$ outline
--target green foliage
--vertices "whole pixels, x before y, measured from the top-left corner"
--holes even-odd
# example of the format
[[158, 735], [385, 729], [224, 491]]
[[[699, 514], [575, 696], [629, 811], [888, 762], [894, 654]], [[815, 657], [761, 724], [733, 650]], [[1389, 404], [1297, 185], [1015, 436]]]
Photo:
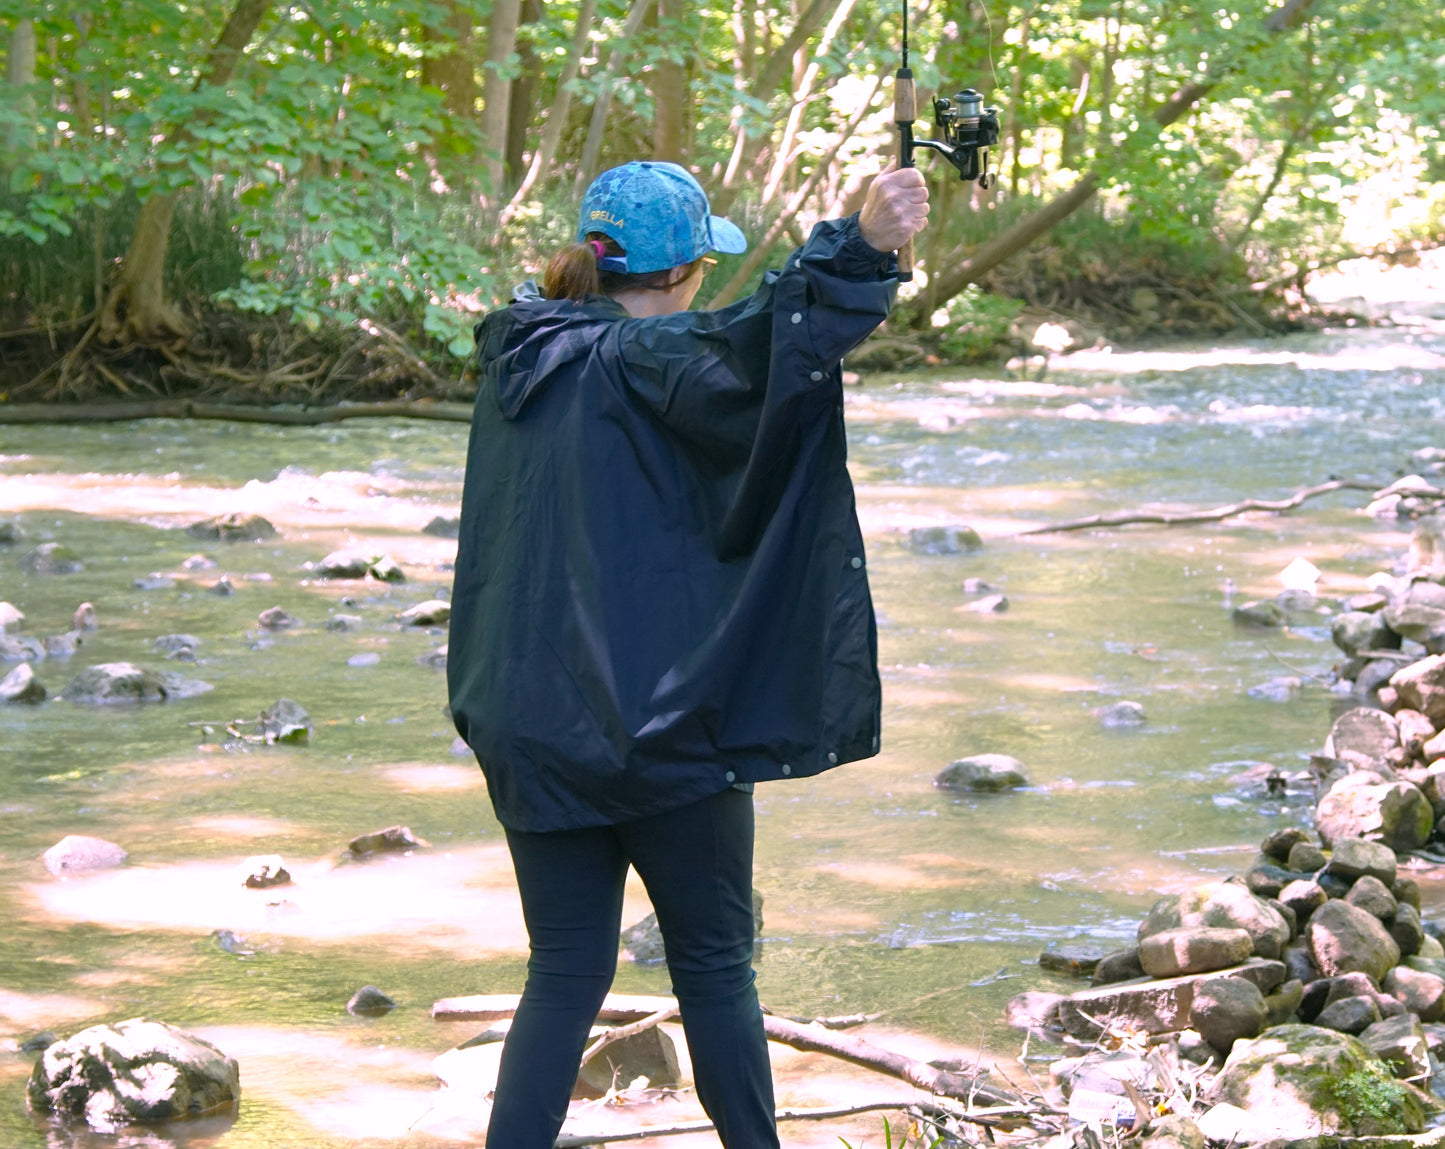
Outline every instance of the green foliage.
[[967, 362], [985, 359], [1010, 338], [1010, 328], [1023, 306], [1020, 300], [989, 294], [976, 284], [971, 284], [961, 293], [949, 301], [932, 320], [940, 356], [947, 361]]
[[1331, 1082], [1331, 1090], [1342, 1115], [1355, 1126], [1371, 1122], [1386, 1122], [1403, 1126], [1407, 1095], [1405, 1088], [1391, 1076], [1385, 1066], [1375, 1063], [1370, 1063]]
[[[883, 1119], [884, 1139], [884, 1149], [935, 1149], [943, 1143], [943, 1136], [936, 1134], [930, 1139], [916, 1121], [911, 1121], [906, 1129], [900, 1133], [899, 1138], [895, 1145], [892, 1129], [886, 1117]], [[840, 1137], [839, 1139], [846, 1149], [854, 1149], [851, 1143]], [[861, 1142], [858, 1149], [862, 1149]]]

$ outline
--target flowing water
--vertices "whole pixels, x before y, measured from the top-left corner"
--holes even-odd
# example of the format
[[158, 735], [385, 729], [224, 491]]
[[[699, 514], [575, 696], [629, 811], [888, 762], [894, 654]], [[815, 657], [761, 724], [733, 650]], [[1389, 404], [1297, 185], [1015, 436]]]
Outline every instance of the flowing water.
[[[464, 426], [396, 421], [305, 429], [154, 421], [101, 427], [0, 428], [0, 514], [85, 556], [82, 573], [36, 577], [18, 566], [27, 545], [0, 549], [0, 597], [25, 611], [27, 634], [63, 632], [77, 603], [94, 602], [101, 626], [74, 658], [36, 664], [53, 695], [89, 663], [128, 660], [206, 681], [214, 690], [159, 706], [89, 709], [58, 701], [0, 711], [0, 1145], [312, 1146], [476, 1144], [481, 1118], [437, 1092], [430, 1059], [483, 1026], [432, 1022], [426, 1010], [439, 996], [520, 989], [525, 943], [502, 840], [474, 765], [453, 753], [442, 672], [421, 662], [446, 636], [397, 626], [396, 611], [447, 590], [454, 544], [419, 533], [433, 514], [455, 514], [467, 438]], [[1235, 346], [1073, 357], [1040, 384], [950, 374], [870, 382], [847, 395], [851, 450], [880, 626], [886, 731], [880, 756], [806, 780], [759, 787], [756, 885], [766, 898], [759, 991], [776, 1013], [883, 1013], [873, 1032], [907, 1048], [1019, 1052], [999, 1014], [1013, 992], [1071, 984], [1035, 965], [1043, 946], [1068, 939], [1123, 945], [1156, 895], [1241, 869], [1266, 831], [1304, 816], [1303, 795], [1272, 798], [1238, 775], [1263, 762], [1294, 770], [1322, 741], [1332, 714], [1327, 606], [1296, 612], [1289, 630], [1238, 630], [1229, 603], [1277, 594], [1279, 571], [1298, 555], [1320, 567], [1322, 604], [1358, 590], [1404, 548], [1406, 528], [1362, 517], [1363, 492], [1329, 494], [1286, 516], [1253, 515], [1212, 524], [1018, 537], [1026, 525], [1146, 505], [1186, 509], [1283, 494], [1334, 475], [1387, 482], [1417, 448], [1436, 444], [1445, 388], [1445, 334], [1423, 330], [1310, 335]], [[143, 1014], [200, 1031], [241, 1061], [245, 1096], [237, 1119], [115, 1141], [62, 1131], [25, 1114], [26, 1037]], [[982, 751], [1012, 754], [1027, 766], [1033, 785], [1005, 795], [961, 795], [934, 788], [933, 777], [953, 759]], [[316, 723], [309, 746], [227, 746], [226, 721], [249, 718], [281, 696], [301, 701]], [[391, 553], [408, 571], [406, 584], [312, 582], [304, 565], [351, 541]], [[61, 880], [46, 873], [40, 854], [66, 833], [100, 835], [130, 852], [123, 868]], [[178, 527], [230, 509], [264, 513], [282, 533], [262, 544], [200, 544]], [[432, 848], [364, 864], [340, 862], [352, 835], [404, 822]], [[922, 555], [907, 546], [911, 527], [972, 524], [987, 542], [976, 555]], [[264, 892], [241, 889], [238, 866], [248, 855], [281, 853], [296, 884]], [[400, 1006], [382, 1019], [350, 1018], [342, 1005], [361, 984], [381, 986]], [[780, 1099], [795, 1104], [829, 1099], [824, 1089], [780, 1054]], [[196, 664], [166, 663], [150, 644], [173, 631], [201, 638]], [[623, 962], [618, 991], [666, 993], [665, 971]], [[1143, 704], [1145, 725], [1110, 729], [1092, 712], [1120, 699]], [[1007, 612], [977, 613], [964, 580], [983, 579], [1008, 597]], [[299, 630], [260, 631], [257, 612], [278, 604], [303, 620]], [[364, 619], [352, 634], [322, 629], [338, 611]], [[1292, 692], [1253, 690], [1288, 675], [1303, 683]], [[156, 571], [175, 584], [146, 591], [132, 584]], [[224, 570], [237, 588], [228, 598], [207, 590]], [[647, 912], [640, 890], [629, 900], [627, 923]], [[217, 569], [182, 569], [200, 551]]]

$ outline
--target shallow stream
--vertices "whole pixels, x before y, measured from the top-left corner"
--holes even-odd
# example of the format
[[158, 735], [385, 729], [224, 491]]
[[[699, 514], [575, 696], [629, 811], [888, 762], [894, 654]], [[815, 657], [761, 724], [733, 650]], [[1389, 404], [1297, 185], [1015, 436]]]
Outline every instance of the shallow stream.
[[[1329, 494], [1285, 516], [1251, 515], [1216, 524], [1017, 537], [1027, 525], [1147, 505], [1182, 509], [1284, 495], [1332, 476], [1389, 481], [1417, 448], [1441, 444], [1445, 334], [1393, 330], [1310, 335], [1222, 347], [1072, 356], [1040, 383], [946, 375], [872, 380], [847, 394], [851, 449], [880, 629], [886, 707], [883, 753], [814, 779], [759, 786], [756, 885], [766, 898], [759, 989], [772, 1010], [795, 1015], [883, 1013], [874, 1031], [912, 1048], [1019, 1053], [1000, 1008], [1019, 989], [1070, 984], [1035, 965], [1044, 945], [1070, 939], [1122, 945], [1157, 894], [1239, 870], [1266, 831], [1304, 814], [1303, 795], [1275, 798], [1236, 776], [1263, 762], [1294, 770], [1321, 743], [1330, 723], [1328, 608], [1298, 613], [1284, 632], [1236, 629], [1229, 605], [1280, 591], [1279, 572], [1298, 555], [1320, 567], [1323, 602], [1355, 592], [1404, 548], [1408, 529], [1363, 517], [1364, 492]], [[398, 627], [395, 612], [446, 590], [454, 544], [419, 532], [434, 514], [455, 514], [467, 435], [463, 425], [363, 421], [316, 429], [153, 421], [101, 427], [0, 428], [0, 515], [83, 554], [83, 572], [37, 577], [18, 566], [29, 545], [0, 548], [0, 596], [26, 612], [25, 634], [64, 632], [77, 603], [94, 602], [101, 627], [76, 656], [35, 665], [53, 696], [86, 664], [126, 660], [210, 682], [212, 691], [165, 705], [90, 710], [59, 701], [0, 710], [0, 1143], [10, 1148], [118, 1143], [61, 1132], [26, 1116], [23, 1085], [34, 1058], [16, 1047], [35, 1032], [145, 1014], [202, 1032], [241, 1061], [245, 1096], [238, 1120], [120, 1144], [258, 1146], [442, 1145], [479, 1141], [477, 1116], [438, 1104], [430, 1059], [483, 1026], [432, 1022], [427, 1008], [439, 996], [520, 989], [525, 944], [502, 840], [474, 765], [453, 753], [442, 672], [420, 662], [446, 635]], [[226, 748], [224, 726], [286, 696], [302, 702], [317, 725], [309, 746]], [[1005, 752], [1024, 762], [1034, 785], [1005, 795], [958, 795], [934, 788], [933, 777], [955, 757]], [[390, 552], [407, 570], [406, 584], [312, 582], [304, 565], [350, 542]], [[60, 881], [46, 873], [39, 855], [66, 833], [100, 835], [130, 851], [124, 868]], [[282, 531], [268, 544], [200, 544], [179, 528], [208, 514], [256, 510]], [[350, 837], [396, 823], [405, 823], [432, 848], [367, 864], [341, 863]], [[977, 555], [922, 555], [907, 546], [912, 527], [969, 523], [986, 539]], [[274, 891], [242, 890], [236, 868], [247, 855], [281, 853], [297, 882]], [[342, 1006], [361, 984], [377, 984], [400, 1004], [382, 1019], [353, 1019]], [[169, 663], [150, 649], [155, 637], [177, 631], [201, 638], [196, 664]], [[665, 970], [622, 963], [619, 992], [666, 993]], [[1092, 712], [1126, 698], [1144, 705], [1144, 726], [1108, 728]], [[972, 612], [965, 579], [982, 579], [1008, 597], [1006, 612]], [[303, 620], [300, 629], [269, 635], [256, 614], [278, 604]], [[794, 1105], [831, 1099], [784, 1073], [779, 1099]], [[329, 633], [321, 624], [338, 611], [362, 616], [359, 632]], [[237, 587], [229, 598], [207, 590], [224, 571]], [[808, 1144], [837, 1144], [835, 1132], [807, 1131]], [[647, 913], [638, 889], [624, 925]], [[182, 569], [198, 551], [218, 567]], [[175, 586], [136, 589], [153, 572]]]

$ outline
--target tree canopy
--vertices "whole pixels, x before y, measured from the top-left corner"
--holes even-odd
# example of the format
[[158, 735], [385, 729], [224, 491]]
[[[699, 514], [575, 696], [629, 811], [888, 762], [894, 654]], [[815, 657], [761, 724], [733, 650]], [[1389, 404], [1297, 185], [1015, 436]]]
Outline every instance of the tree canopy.
[[[899, 61], [902, 8], [869, 0], [385, 0], [102, 0], [94, 5], [0, 0], [7, 98], [0, 102], [0, 261], [7, 269], [2, 325], [18, 329], [73, 324], [78, 338], [123, 349], [184, 347], [212, 313], [276, 317], [306, 333], [347, 332], [410, 346], [441, 376], [454, 375], [470, 347], [470, 324], [570, 237], [579, 191], [603, 167], [632, 158], [664, 157], [687, 165], [761, 250], [724, 263], [714, 301], [733, 297], [817, 219], [851, 210], [895, 149], [890, 78]], [[971, 85], [1000, 107], [999, 184], [986, 192], [921, 159], [936, 193], [934, 221], [919, 243], [919, 292], [899, 324], [965, 323], [980, 284], [1025, 295], [1046, 280], [1058, 305], [1136, 265], [1160, 267], [1242, 287], [1218, 308], [1248, 306], [1250, 284], [1281, 284], [1354, 251], [1399, 250], [1440, 236], [1445, 205], [1445, 20], [1437, 0], [1223, 0], [1207, 7], [1152, 0], [950, 0], [911, 11], [912, 60], [922, 100]], [[1148, 298], [1117, 305], [1120, 324], [1147, 322]]]

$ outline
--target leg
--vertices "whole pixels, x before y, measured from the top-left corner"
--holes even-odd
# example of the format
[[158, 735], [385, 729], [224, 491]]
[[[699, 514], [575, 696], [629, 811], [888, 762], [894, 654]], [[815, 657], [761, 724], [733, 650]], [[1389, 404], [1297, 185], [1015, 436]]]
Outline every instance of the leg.
[[751, 966], [753, 939], [752, 895], [753, 811], [751, 794], [728, 790], [688, 807], [616, 827], [632, 864], [644, 881], [657, 913], [694, 1070], [698, 1096], [727, 1149], [777, 1149], [770, 1061]]
[[586, 1040], [615, 974], [623, 890], [627, 863], [611, 827], [535, 834], [507, 832], [531, 947], [525, 989], [504, 1046], [487, 1141], [488, 1149], [551, 1149], [565, 1116]]

